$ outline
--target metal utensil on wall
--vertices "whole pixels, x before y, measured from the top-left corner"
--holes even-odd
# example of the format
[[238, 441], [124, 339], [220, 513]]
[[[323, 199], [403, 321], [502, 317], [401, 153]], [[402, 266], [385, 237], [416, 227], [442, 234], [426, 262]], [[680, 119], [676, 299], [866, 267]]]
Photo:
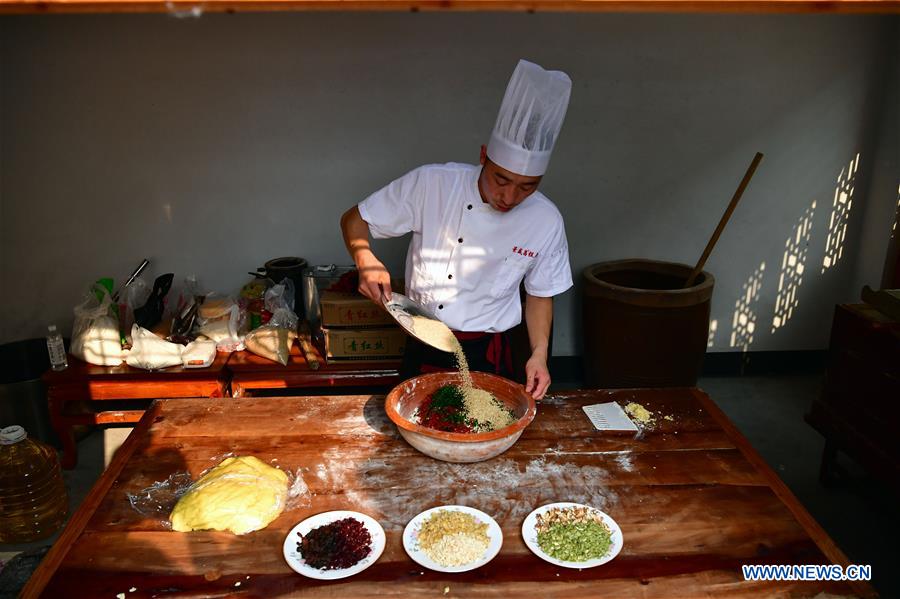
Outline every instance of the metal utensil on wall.
[[121, 293], [130, 285], [131, 285], [149, 264], [149, 259], [144, 259], [141, 263], [132, 273], [125, 283], [114, 292], [112, 296], [112, 301], [117, 302]]

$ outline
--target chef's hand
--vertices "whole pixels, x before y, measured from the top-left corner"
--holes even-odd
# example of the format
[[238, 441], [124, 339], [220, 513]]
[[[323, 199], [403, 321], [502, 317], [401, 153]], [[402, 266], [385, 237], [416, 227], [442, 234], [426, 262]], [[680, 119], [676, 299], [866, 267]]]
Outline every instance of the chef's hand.
[[382, 296], [390, 300], [391, 296], [391, 278], [386, 266], [372, 255], [358, 266], [359, 274], [359, 284], [358, 291], [363, 295], [367, 297], [380, 306], [382, 305]]
[[354, 206], [341, 216], [341, 228], [344, 241], [348, 251], [357, 267], [359, 274], [358, 292], [375, 302], [378, 306], [382, 306], [382, 296], [391, 299], [391, 289], [390, 274], [384, 265], [371, 250], [369, 239], [369, 226], [362, 218], [358, 206]]
[[539, 400], [543, 398], [547, 391], [551, 382], [549, 371], [546, 362], [546, 357], [535, 351], [527, 362], [525, 367], [526, 379], [526, 392], [531, 393], [535, 400]]

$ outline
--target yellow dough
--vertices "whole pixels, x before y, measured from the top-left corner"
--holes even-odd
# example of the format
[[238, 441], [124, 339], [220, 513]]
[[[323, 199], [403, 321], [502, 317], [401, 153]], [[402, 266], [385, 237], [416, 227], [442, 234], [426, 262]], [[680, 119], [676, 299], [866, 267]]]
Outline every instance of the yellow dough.
[[227, 530], [239, 535], [264, 528], [279, 516], [285, 505], [288, 492], [288, 477], [283, 471], [268, 465], [254, 456], [229, 457], [195, 482], [179, 500], [169, 517], [174, 531], [185, 532], [200, 530]]

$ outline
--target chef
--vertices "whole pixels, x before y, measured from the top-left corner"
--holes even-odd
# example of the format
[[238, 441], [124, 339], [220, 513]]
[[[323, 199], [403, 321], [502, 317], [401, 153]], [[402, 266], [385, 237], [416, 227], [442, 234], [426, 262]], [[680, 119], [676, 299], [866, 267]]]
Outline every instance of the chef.
[[[566, 115], [572, 84], [566, 73], [548, 70], [520, 59], [509, 82], [487, 146], [481, 145], [480, 165], [454, 163], [426, 165], [413, 170], [365, 199], [342, 215], [341, 226], [346, 246], [360, 272], [359, 292], [378, 303], [391, 294], [390, 273], [370, 248], [369, 234], [374, 239], [397, 237], [412, 232], [405, 268], [406, 295], [438, 316], [457, 336], [465, 352], [471, 370], [493, 372], [511, 379], [512, 365], [508, 331], [522, 321], [520, 285], [524, 278], [526, 324], [532, 353], [526, 364], [526, 389], [536, 400], [544, 396], [551, 381], [547, 363], [554, 297], [573, 286], [563, 219], [555, 205], [538, 190]], [[403, 368], [405, 375], [456, 368], [453, 356], [409, 338]]]

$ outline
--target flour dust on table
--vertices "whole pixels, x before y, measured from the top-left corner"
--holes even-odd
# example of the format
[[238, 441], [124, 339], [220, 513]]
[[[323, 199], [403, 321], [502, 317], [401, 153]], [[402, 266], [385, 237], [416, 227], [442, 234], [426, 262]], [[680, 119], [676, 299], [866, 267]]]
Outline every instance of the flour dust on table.
[[[521, 520], [539, 504], [558, 501], [560, 497], [606, 510], [614, 508], [620, 499], [610, 485], [611, 473], [601, 466], [585, 466], [562, 461], [565, 457], [552, 458], [538, 457], [523, 463], [503, 457], [484, 462], [460, 464], [425, 459], [416, 466], [417, 482], [410, 480], [394, 466], [395, 460], [409, 459], [406, 451], [379, 458], [367, 458], [355, 463], [347, 460], [337, 449], [323, 453], [323, 463], [314, 470], [324, 488], [323, 492], [343, 492], [349, 503], [379, 519], [388, 528], [401, 528], [422, 509], [437, 504], [472, 506], [489, 513], [498, 520]], [[392, 489], [390, 494], [374, 495], [354, 489], [362, 477], [367, 488]], [[534, 501], [525, 503], [517, 498], [517, 489], [527, 488], [538, 493]], [[427, 497], [423, 497], [421, 483], [417, 481], [441, 481]]]

